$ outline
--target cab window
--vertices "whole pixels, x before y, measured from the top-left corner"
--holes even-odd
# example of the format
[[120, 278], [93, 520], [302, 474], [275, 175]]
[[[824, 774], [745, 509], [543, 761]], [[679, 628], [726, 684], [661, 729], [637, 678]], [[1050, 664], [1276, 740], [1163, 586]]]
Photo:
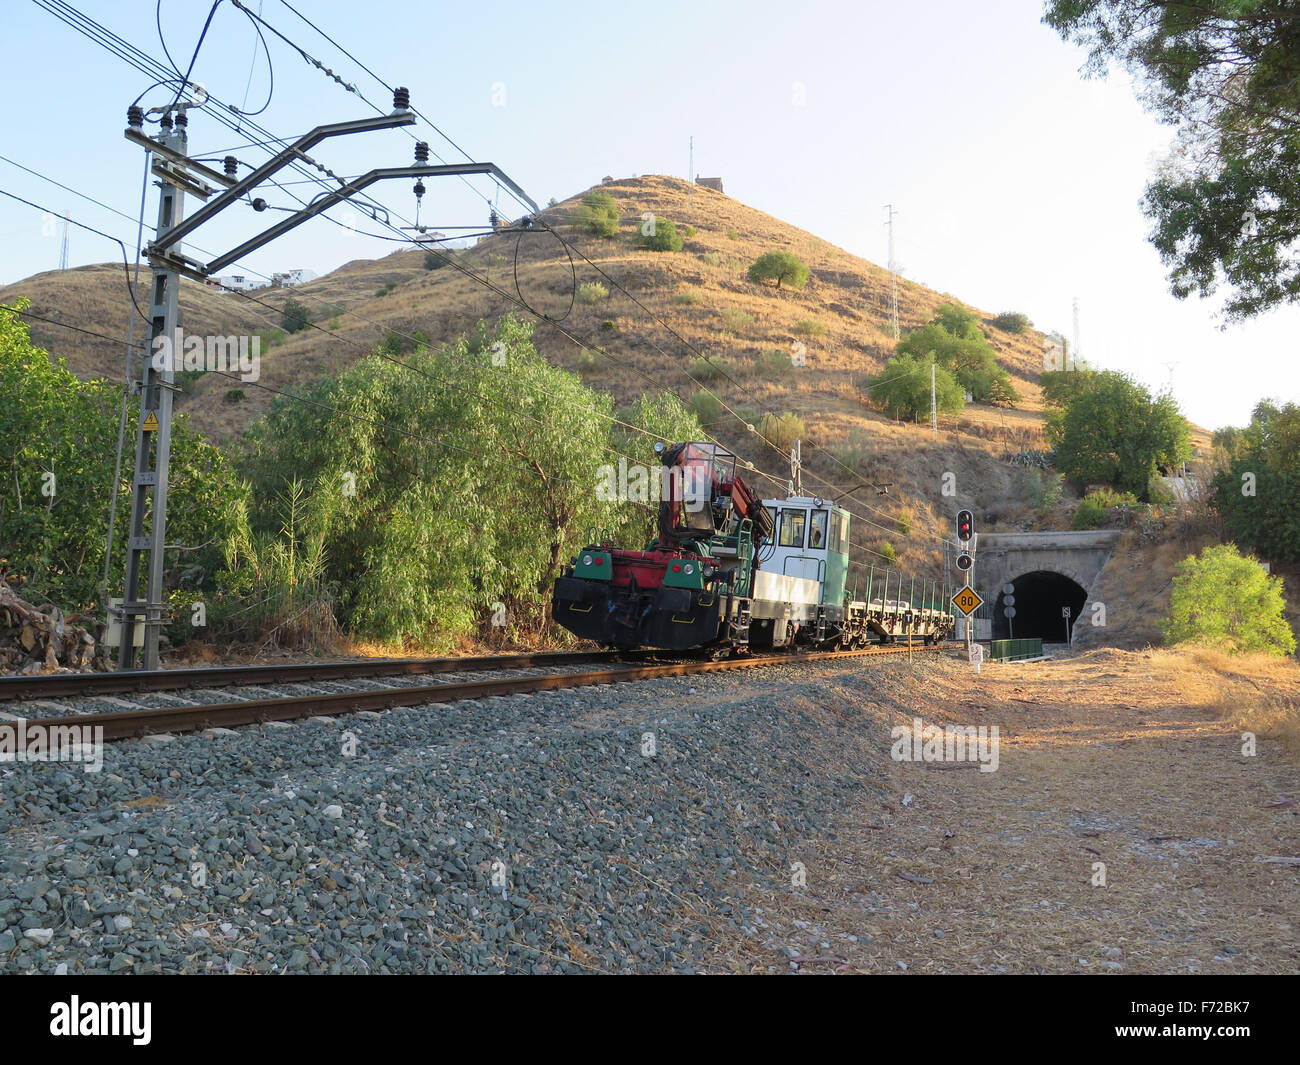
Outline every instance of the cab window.
[[841, 536], [841, 528], [842, 524], [840, 520], [839, 512], [832, 511], [831, 518], [829, 525], [829, 540], [828, 547], [830, 551], [837, 552], [843, 551]]
[[807, 512], [802, 510], [795, 510], [785, 509], [781, 514], [778, 541], [779, 546], [786, 547], [802, 548], [804, 544], [804, 532]]
[[809, 549], [826, 549], [828, 511], [824, 510], [816, 510], [811, 513], [811, 521], [809, 543]]

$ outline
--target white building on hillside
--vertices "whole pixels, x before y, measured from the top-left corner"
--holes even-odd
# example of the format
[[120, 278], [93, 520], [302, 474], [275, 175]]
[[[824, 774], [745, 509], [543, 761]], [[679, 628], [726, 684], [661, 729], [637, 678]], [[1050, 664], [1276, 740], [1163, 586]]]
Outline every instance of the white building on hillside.
[[211, 279], [224, 288], [239, 291], [251, 291], [262, 287], [266, 284], [262, 279], [247, 275], [240, 275], [230, 274]]
[[276, 272], [272, 274], [271, 287], [287, 287], [304, 283], [319, 276], [313, 270], [300, 268], [282, 272]]

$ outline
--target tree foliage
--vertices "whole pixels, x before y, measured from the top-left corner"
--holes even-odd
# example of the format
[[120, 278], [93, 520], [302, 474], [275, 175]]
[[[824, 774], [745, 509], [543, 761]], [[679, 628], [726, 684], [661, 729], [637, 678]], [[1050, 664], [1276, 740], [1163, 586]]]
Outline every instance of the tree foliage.
[[780, 251], [773, 251], [762, 254], [748, 269], [748, 279], [758, 284], [773, 281], [778, 289], [784, 284], [793, 289], [803, 288], [809, 277], [808, 267], [792, 253]]
[[[536, 626], [546, 615], [553, 577], [594, 527], [615, 529], [650, 510], [635, 503], [600, 500], [596, 490], [600, 465], [619, 463], [619, 452], [654, 463], [645, 435], [611, 436], [612, 400], [583, 386], [579, 377], [551, 366], [533, 347], [531, 327], [507, 316], [494, 330], [482, 324], [474, 334], [436, 350], [418, 350], [404, 360], [409, 369], [372, 355], [307, 391], [313, 404], [274, 402], [266, 419], [250, 428], [243, 466], [255, 489], [254, 533], [272, 532], [279, 521], [275, 506], [296, 479], [302, 482], [322, 523], [324, 582], [337, 589], [341, 618], [356, 634], [444, 645], [481, 625], [503, 606], [509, 628]], [[696, 437], [700, 430], [674, 396], [661, 396], [634, 408], [623, 420], [653, 433]]]
[[1300, 561], [1300, 406], [1288, 403], [1280, 408], [1267, 400], [1255, 407], [1249, 427], [1217, 431], [1214, 439], [1224, 466], [1213, 480], [1215, 502], [1230, 537], [1267, 557], [1287, 561]]
[[645, 223], [637, 231], [636, 241], [640, 246], [649, 250], [678, 252], [682, 250], [683, 242], [671, 220], [663, 218], [655, 218], [652, 223]]
[[1210, 643], [1236, 653], [1259, 652], [1280, 655], [1295, 653], [1297, 641], [1286, 621], [1282, 578], [1270, 576], [1256, 560], [1242, 556], [1234, 544], [1209, 547], [1198, 556], [1190, 556], [1179, 564], [1173, 586], [1168, 617], [1161, 624], [1167, 643], [1190, 641]]
[[993, 350], [980, 329], [978, 316], [956, 304], [945, 304], [939, 308], [931, 322], [911, 332], [899, 342], [896, 353], [914, 357], [917, 361], [928, 364], [932, 360], [952, 375], [962, 388], [977, 401], [1006, 404], [1018, 398], [1007, 372], [997, 361]]
[[1152, 241], [1167, 266], [1173, 294], [1211, 296], [1223, 281], [1230, 290], [1224, 307], [1230, 319], [1243, 319], [1300, 298], [1300, 261], [1292, 251], [1300, 235], [1300, 20], [1292, 0], [1049, 0], [1044, 20], [1068, 40], [1089, 48], [1088, 71], [1101, 74], [1116, 61], [1134, 77], [1146, 106], [1178, 131], [1174, 153], [1148, 186], [1143, 208], [1153, 225]]
[[[66, 362], [31, 344], [27, 325], [14, 313], [28, 305], [22, 300], [12, 309], [0, 309], [0, 471], [0, 543], [11, 568], [51, 601], [69, 610], [88, 608], [100, 597], [123, 387], [103, 380], [81, 381], [66, 369]], [[209, 585], [220, 564], [219, 544], [230, 528], [241, 489], [225, 456], [190, 428], [183, 413], [173, 420], [167, 542], [178, 546], [165, 552], [165, 579], [168, 587]], [[130, 506], [130, 436], [119, 488], [109, 594], [118, 595], [122, 587]]]
[[[901, 354], [888, 360], [882, 372], [868, 384], [868, 395], [894, 417], [912, 420], [928, 413], [930, 406], [930, 362], [928, 358], [924, 361], [910, 354]], [[936, 366], [935, 373], [936, 406], [940, 412], [953, 413], [964, 409], [963, 389], [944, 367]]]
[[620, 221], [620, 212], [612, 195], [607, 192], [596, 191], [585, 194], [573, 214], [573, 222], [578, 229], [594, 236], [609, 238], [617, 235]]
[[308, 308], [300, 301], [293, 297], [289, 297], [283, 306], [282, 311], [281, 326], [285, 332], [291, 334], [301, 330], [313, 324]]
[[1047, 421], [1047, 431], [1056, 448], [1056, 469], [1080, 484], [1108, 484], [1144, 499], [1159, 467], [1176, 467], [1190, 456], [1190, 431], [1172, 396], [1165, 394], [1153, 399], [1147, 389], [1127, 376], [1113, 371], [1096, 372], [1067, 399], [1061, 418]]
[[1027, 315], [1017, 312], [1004, 311], [1000, 313], [992, 320], [992, 324], [997, 328], [1013, 334], [1020, 334], [1033, 325]]

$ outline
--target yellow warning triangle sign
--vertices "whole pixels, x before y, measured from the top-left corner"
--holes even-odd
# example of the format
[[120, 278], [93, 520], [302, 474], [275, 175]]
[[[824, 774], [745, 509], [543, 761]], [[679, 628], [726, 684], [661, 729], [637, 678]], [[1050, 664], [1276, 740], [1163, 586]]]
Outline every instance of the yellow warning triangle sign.
[[155, 410], [150, 410], [145, 419], [142, 428], [145, 432], [158, 431], [158, 421]]

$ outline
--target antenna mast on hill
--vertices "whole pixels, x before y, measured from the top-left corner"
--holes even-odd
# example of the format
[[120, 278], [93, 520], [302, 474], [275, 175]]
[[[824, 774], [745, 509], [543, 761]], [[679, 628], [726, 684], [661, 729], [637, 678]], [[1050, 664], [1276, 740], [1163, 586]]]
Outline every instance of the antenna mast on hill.
[[[1072, 349], [1068, 354], [1067, 362], [1077, 368], [1080, 347], [1079, 302], [1077, 295], [1073, 301], [1073, 340]], [[1068, 364], [1065, 368], [1070, 368]]]
[[689, 185], [688, 190], [688, 203], [693, 204], [693, 191], [694, 179], [693, 156], [693, 134], [689, 139], [689, 152], [688, 181]]
[[63, 230], [61, 247], [59, 265], [58, 269], [61, 271], [68, 269], [69, 263], [69, 220], [66, 216], [63, 220]]
[[898, 282], [894, 254], [893, 231], [893, 223], [894, 211], [891, 203], [884, 206], [888, 213], [886, 224], [888, 231], [888, 268], [891, 274], [891, 315], [893, 336], [896, 341], [900, 338], [898, 307]]

